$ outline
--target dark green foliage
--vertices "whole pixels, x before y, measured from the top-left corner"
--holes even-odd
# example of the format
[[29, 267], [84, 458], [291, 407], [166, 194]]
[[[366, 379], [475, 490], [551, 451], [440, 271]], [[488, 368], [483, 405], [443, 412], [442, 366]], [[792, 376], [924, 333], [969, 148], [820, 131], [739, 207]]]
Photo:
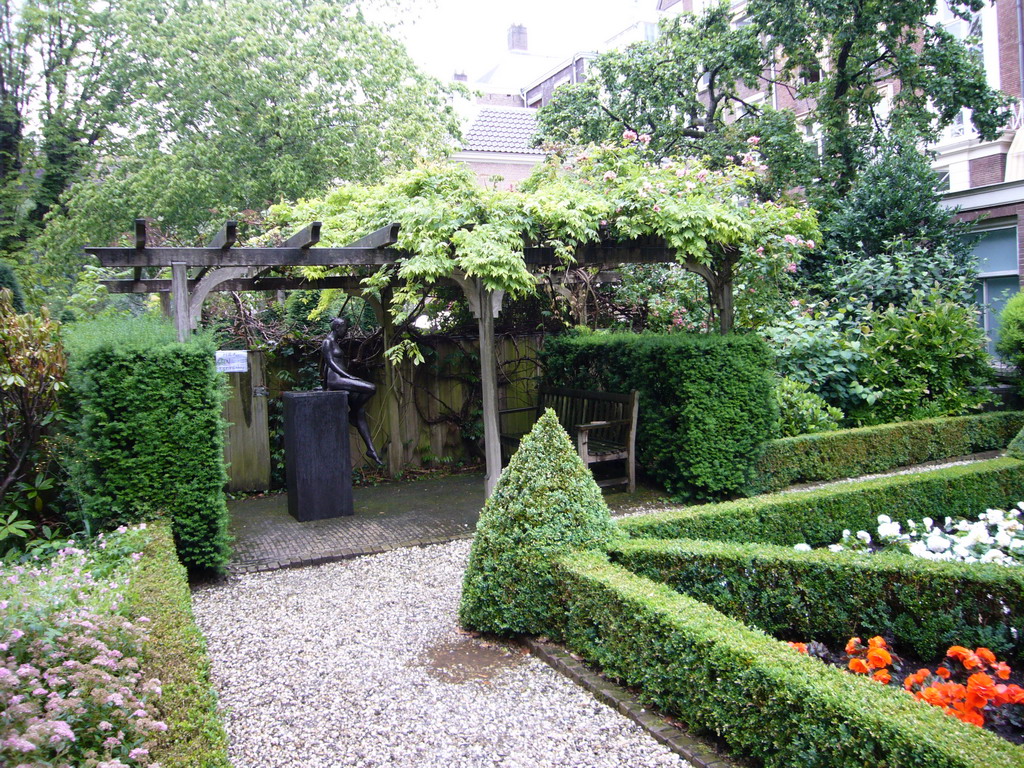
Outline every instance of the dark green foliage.
[[82, 517], [103, 528], [164, 515], [170, 519], [182, 562], [192, 569], [221, 570], [228, 554], [227, 514], [223, 491], [226, 478], [223, 456], [222, 388], [214, 366], [214, 346], [210, 338], [198, 336], [183, 344], [175, 343], [173, 327], [158, 320], [142, 319], [99, 321], [74, 328], [67, 336], [71, 360], [71, 383], [79, 411], [74, 453], [73, 477], [82, 502]]
[[553, 411], [548, 409], [521, 443], [481, 513], [463, 585], [460, 622], [467, 629], [504, 634], [528, 633], [554, 636], [557, 632], [555, 581], [550, 570], [555, 556], [575, 550], [605, 548], [616, 534], [601, 492], [576, 452]]
[[904, 310], [892, 308], [867, 312], [862, 321], [871, 330], [862, 337], [861, 348], [865, 358], [858, 368], [859, 381], [878, 395], [877, 401], [847, 411], [848, 417], [858, 424], [874, 424], [943, 416], [957, 416], [978, 408], [994, 399], [986, 387], [994, 379], [985, 345], [984, 333], [977, 323], [975, 307], [956, 303], [934, 292], [928, 295], [916, 293]]
[[841, 410], [828, 404], [823, 398], [811, 391], [809, 384], [780, 376], [776, 383], [776, 399], [779, 408], [780, 422], [780, 433], [782, 437], [789, 437], [837, 430], [843, 417]]
[[753, 336], [715, 335], [595, 334], [557, 337], [546, 340], [543, 356], [546, 383], [550, 385], [615, 392], [640, 391], [637, 452], [642, 469], [675, 496], [703, 499], [735, 495], [750, 484], [761, 445], [776, 434], [777, 417], [771, 355], [763, 341]]
[[170, 530], [164, 523], [150, 528], [151, 540], [125, 594], [131, 616], [148, 618], [149, 641], [143, 645], [143, 670], [147, 677], [155, 677], [163, 683], [160, 704], [162, 718], [169, 726], [167, 731], [155, 734], [150, 756], [166, 768], [231, 768], [227, 753], [228, 742], [210, 677], [210, 665], [203, 636], [195, 624], [187, 575], [176, 556]]
[[940, 659], [950, 645], [985, 646], [1018, 662], [1024, 658], [1024, 636], [1013, 637], [1011, 629], [1024, 613], [1024, 571], [1002, 565], [928, 561], [905, 553], [805, 552], [779, 546], [682, 539], [623, 542], [611, 552], [612, 559], [637, 574], [659, 581], [732, 617], [782, 639], [797, 641], [815, 640], [840, 647], [851, 637], [880, 635], [893, 639], [897, 649], [929, 662]]
[[20, 284], [12, 267], [8, 263], [0, 262], [0, 290], [7, 289], [11, 292], [11, 301], [14, 311], [18, 313], [23, 313], [26, 311], [23, 294]]
[[996, 343], [996, 349], [1002, 359], [1016, 368], [1018, 375], [1024, 377], [1024, 292], [1018, 292], [1009, 298], [999, 318], [999, 337]]
[[887, 471], [899, 467], [1003, 448], [1024, 425], [1024, 412], [1011, 411], [904, 422], [785, 438], [768, 442], [757, 464], [756, 492], [777, 491], [796, 483], [839, 479]]
[[689, 538], [741, 542], [757, 542], [788, 546], [804, 543], [817, 547], [839, 542], [843, 530], [873, 530], [877, 523], [877, 514], [885, 513], [896, 519], [922, 520], [925, 516], [940, 519], [944, 516], [972, 518], [989, 507], [1006, 509], [1024, 498], [1024, 463], [1014, 459], [1004, 458], [916, 474], [887, 477], [810, 491], [778, 494], [668, 511], [622, 520], [618, 527], [633, 538]]
[[566, 642], [573, 650], [601, 667], [607, 675], [640, 687], [646, 700], [697, 730], [717, 734], [733, 753], [749, 757], [768, 768], [862, 768], [870, 765], [891, 768], [1020, 768], [1024, 751], [979, 728], [955, 721], [934, 707], [925, 706], [899, 690], [827, 666], [699, 602], [609, 563], [596, 554], [578, 554], [559, 558], [556, 572], [567, 609]]
[[[939, 251], [950, 257], [959, 274], [973, 267], [972, 243], [964, 238], [974, 225], [954, 220], [950, 210], [941, 206], [938, 178], [928, 158], [912, 145], [897, 143], [861, 172], [848, 195], [843, 198], [832, 213], [821, 222], [827, 252], [841, 260], [859, 261], [874, 259], [887, 254], [894, 256], [910, 245], [922, 246], [932, 255]], [[931, 275], [926, 271], [917, 279], [926, 279]]]

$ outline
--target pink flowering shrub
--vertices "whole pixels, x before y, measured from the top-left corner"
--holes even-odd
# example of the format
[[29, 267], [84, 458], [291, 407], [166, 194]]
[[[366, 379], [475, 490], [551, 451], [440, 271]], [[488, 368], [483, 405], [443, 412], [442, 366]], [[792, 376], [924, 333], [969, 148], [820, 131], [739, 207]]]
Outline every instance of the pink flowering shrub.
[[123, 529], [98, 539], [85, 551], [71, 541], [50, 560], [0, 566], [0, 764], [17, 768], [41, 766], [96, 768], [122, 768], [157, 765], [150, 760], [147, 742], [151, 735], [168, 727], [159, 720], [155, 703], [160, 694], [160, 680], [146, 678], [138, 662], [139, 647], [146, 641], [146, 619], [130, 620], [123, 612], [123, 592], [146, 539], [139, 529]]

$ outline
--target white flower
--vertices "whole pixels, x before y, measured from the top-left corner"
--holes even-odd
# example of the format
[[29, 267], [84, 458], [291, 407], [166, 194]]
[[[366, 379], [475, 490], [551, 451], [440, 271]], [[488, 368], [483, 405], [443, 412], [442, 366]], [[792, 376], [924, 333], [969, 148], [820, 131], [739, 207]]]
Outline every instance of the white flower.
[[849, 538], [852, 535], [850, 529], [844, 529], [842, 533], [842, 536], [844, 540]]
[[828, 546], [829, 551], [834, 552], [839, 552], [844, 550], [844, 546], [841, 544], [833, 544]]
[[922, 521], [926, 531], [930, 531], [934, 525], [932, 518], [928, 517], [924, 517]]
[[878, 526], [878, 535], [883, 538], [894, 538], [900, 535], [901, 529], [899, 522], [887, 522]]
[[910, 530], [912, 530], [916, 529], [917, 525], [914, 520], [907, 520], [907, 525]]
[[794, 545], [794, 550], [802, 552], [808, 552], [812, 550], [812, 548], [809, 544], [803, 543], [798, 544]]
[[944, 552], [950, 548], [951, 542], [939, 532], [936, 532], [929, 536], [926, 542], [927, 549], [932, 552], [937, 553]]
[[909, 546], [909, 552], [913, 555], [919, 557], [928, 557], [930, 554], [924, 542], [916, 541]]
[[980, 558], [980, 562], [986, 563], [991, 562], [1002, 562], [1005, 556], [999, 549], [990, 549]]
[[991, 509], [987, 511], [987, 518], [989, 522], [998, 524], [1002, 522], [1005, 518], [1005, 514], [1002, 510], [996, 509]]
[[871, 544], [871, 536], [868, 532], [864, 531], [858, 531], [857, 535], [856, 533], [857, 538], [867, 544]]
[[889, 516], [882, 514], [883, 515], [878, 515], [877, 520], [879, 524], [887, 524], [891, 522], [891, 518]]

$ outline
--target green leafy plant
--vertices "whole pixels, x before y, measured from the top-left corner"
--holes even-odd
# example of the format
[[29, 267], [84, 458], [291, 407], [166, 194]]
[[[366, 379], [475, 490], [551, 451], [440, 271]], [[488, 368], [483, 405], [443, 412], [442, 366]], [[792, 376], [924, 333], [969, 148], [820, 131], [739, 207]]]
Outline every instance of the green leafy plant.
[[601, 492], [550, 408], [541, 416], [530, 433], [525, 436], [482, 511], [464, 579], [459, 616], [463, 628], [501, 634], [527, 633], [554, 636], [559, 625], [555, 584], [551, 572], [553, 558], [560, 553], [605, 547], [615, 536], [615, 530]]
[[783, 377], [778, 379], [775, 391], [780, 415], [780, 432], [782, 437], [786, 437], [837, 430], [843, 417], [842, 411], [830, 405], [821, 397], [810, 391], [810, 385]]
[[[45, 309], [38, 315], [16, 313], [12, 307], [10, 291], [0, 288], [0, 511], [10, 504], [9, 494], [23, 492], [22, 485], [47, 465], [49, 458], [45, 439], [47, 430], [58, 414], [60, 396], [65, 387], [66, 359], [60, 336], [59, 324], [51, 320]], [[27, 485], [28, 489], [47, 490], [44, 479]]]
[[830, 405], [847, 413], [860, 407], [873, 404], [878, 398], [878, 394], [861, 381], [859, 370], [866, 358], [860, 339], [847, 333], [853, 318], [853, 307], [835, 307], [829, 302], [809, 305], [794, 299], [787, 313], [761, 332], [774, 352], [776, 369], [782, 377], [807, 385], [809, 390], [820, 396]]
[[999, 338], [996, 343], [996, 350], [1002, 359], [1017, 369], [1018, 374], [1024, 376], [1024, 293], [1017, 293], [1009, 298], [999, 318]]
[[974, 310], [956, 303], [935, 292], [927, 294], [915, 293], [904, 311], [891, 307], [869, 312], [865, 318], [861, 344], [865, 359], [859, 366], [858, 374], [863, 384], [878, 393], [878, 401], [869, 407], [862, 406], [849, 411], [850, 418], [865, 424], [962, 414], [992, 401], [993, 397], [985, 388], [993, 379], [983, 333], [977, 323]]

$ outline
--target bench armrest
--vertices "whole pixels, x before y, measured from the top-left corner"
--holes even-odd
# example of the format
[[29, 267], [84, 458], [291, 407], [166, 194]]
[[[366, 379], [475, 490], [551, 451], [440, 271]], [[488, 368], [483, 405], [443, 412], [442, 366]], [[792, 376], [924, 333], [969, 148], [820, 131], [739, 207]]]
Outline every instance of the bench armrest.
[[622, 420], [605, 421], [586, 423], [588, 424], [575, 425], [573, 429], [580, 431], [589, 431], [587, 430], [609, 427], [631, 425], [633, 420], [627, 419]]

